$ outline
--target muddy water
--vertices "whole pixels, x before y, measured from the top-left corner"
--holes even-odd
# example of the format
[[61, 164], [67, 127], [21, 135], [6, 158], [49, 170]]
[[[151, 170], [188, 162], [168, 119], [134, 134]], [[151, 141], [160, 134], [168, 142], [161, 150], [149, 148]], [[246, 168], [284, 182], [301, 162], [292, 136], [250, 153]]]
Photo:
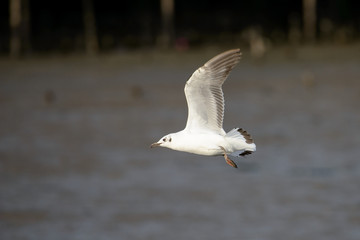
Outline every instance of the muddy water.
[[[360, 239], [360, 149], [359, 125], [360, 121], [360, 67], [356, 57], [350, 58], [348, 53], [355, 52], [358, 48], [329, 52], [329, 48], [314, 52], [305, 49], [295, 61], [283, 58], [280, 50], [260, 64], [244, 59], [234, 70], [224, 86], [226, 105], [224, 127], [227, 131], [234, 127], [242, 127], [252, 134], [258, 146], [258, 152], [237, 161], [239, 169], [230, 168], [221, 157], [205, 157], [163, 149], [150, 149], [148, 145], [171, 131], [181, 130], [185, 124], [187, 111], [183, 91], [185, 81], [195, 68], [217, 52], [207, 51], [177, 55], [131, 54], [124, 56], [103, 56], [99, 59], [68, 58], [27, 60], [18, 62], [0, 61], [0, 101], [1, 115], [0, 140], [0, 239], [241, 239]], [[341, 59], [335, 58], [342, 52]]]

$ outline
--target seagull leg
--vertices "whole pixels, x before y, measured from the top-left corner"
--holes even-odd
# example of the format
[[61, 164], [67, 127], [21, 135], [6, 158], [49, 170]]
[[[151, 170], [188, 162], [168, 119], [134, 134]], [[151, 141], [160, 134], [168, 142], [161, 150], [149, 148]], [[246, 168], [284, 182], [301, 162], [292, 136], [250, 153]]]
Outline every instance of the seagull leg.
[[221, 146], [220, 147], [224, 152], [224, 157], [227, 164], [235, 168], [237, 168], [237, 166], [234, 161], [231, 160], [226, 153], [225, 149]]

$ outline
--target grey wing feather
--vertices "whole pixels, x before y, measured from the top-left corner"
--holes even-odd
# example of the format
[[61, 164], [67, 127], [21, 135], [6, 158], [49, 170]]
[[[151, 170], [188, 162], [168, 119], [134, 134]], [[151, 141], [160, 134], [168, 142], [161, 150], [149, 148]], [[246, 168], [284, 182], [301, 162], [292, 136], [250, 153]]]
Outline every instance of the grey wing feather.
[[220, 54], [211, 59], [201, 67], [195, 71], [186, 84], [184, 89], [188, 106], [188, 118], [185, 130], [186, 129], [190, 131], [204, 131], [208, 130], [217, 132], [223, 136], [225, 133], [222, 127], [223, 123], [224, 109], [224, 98], [222, 88], [224, 82], [235, 65], [239, 62], [241, 55], [240, 49], [233, 49]]

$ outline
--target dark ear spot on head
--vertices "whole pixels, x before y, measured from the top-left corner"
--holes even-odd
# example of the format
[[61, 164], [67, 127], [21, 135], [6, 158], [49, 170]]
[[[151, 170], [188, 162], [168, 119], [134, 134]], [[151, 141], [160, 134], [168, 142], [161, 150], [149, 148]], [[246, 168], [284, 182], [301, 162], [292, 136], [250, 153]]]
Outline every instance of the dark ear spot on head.
[[172, 138], [169, 138], [169, 142], [173, 141], [172, 140]]

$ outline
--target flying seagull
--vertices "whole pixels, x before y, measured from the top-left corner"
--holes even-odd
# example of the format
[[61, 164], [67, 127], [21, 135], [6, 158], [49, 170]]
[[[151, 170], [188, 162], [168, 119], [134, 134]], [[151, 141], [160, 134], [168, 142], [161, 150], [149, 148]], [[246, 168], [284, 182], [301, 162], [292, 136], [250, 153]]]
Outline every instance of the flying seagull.
[[152, 148], [157, 146], [166, 147], [174, 150], [209, 156], [224, 156], [226, 163], [237, 169], [235, 162], [230, 159], [228, 155], [236, 157], [244, 156], [250, 154], [256, 150], [256, 146], [251, 136], [243, 128], [235, 128], [227, 133], [223, 130], [224, 100], [222, 85], [235, 65], [239, 62], [241, 55], [240, 49], [234, 49], [222, 53], [216, 56], [195, 71], [186, 83], [184, 90], [188, 107], [188, 116], [186, 126], [184, 130], [166, 135], [157, 142], [150, 145]]

